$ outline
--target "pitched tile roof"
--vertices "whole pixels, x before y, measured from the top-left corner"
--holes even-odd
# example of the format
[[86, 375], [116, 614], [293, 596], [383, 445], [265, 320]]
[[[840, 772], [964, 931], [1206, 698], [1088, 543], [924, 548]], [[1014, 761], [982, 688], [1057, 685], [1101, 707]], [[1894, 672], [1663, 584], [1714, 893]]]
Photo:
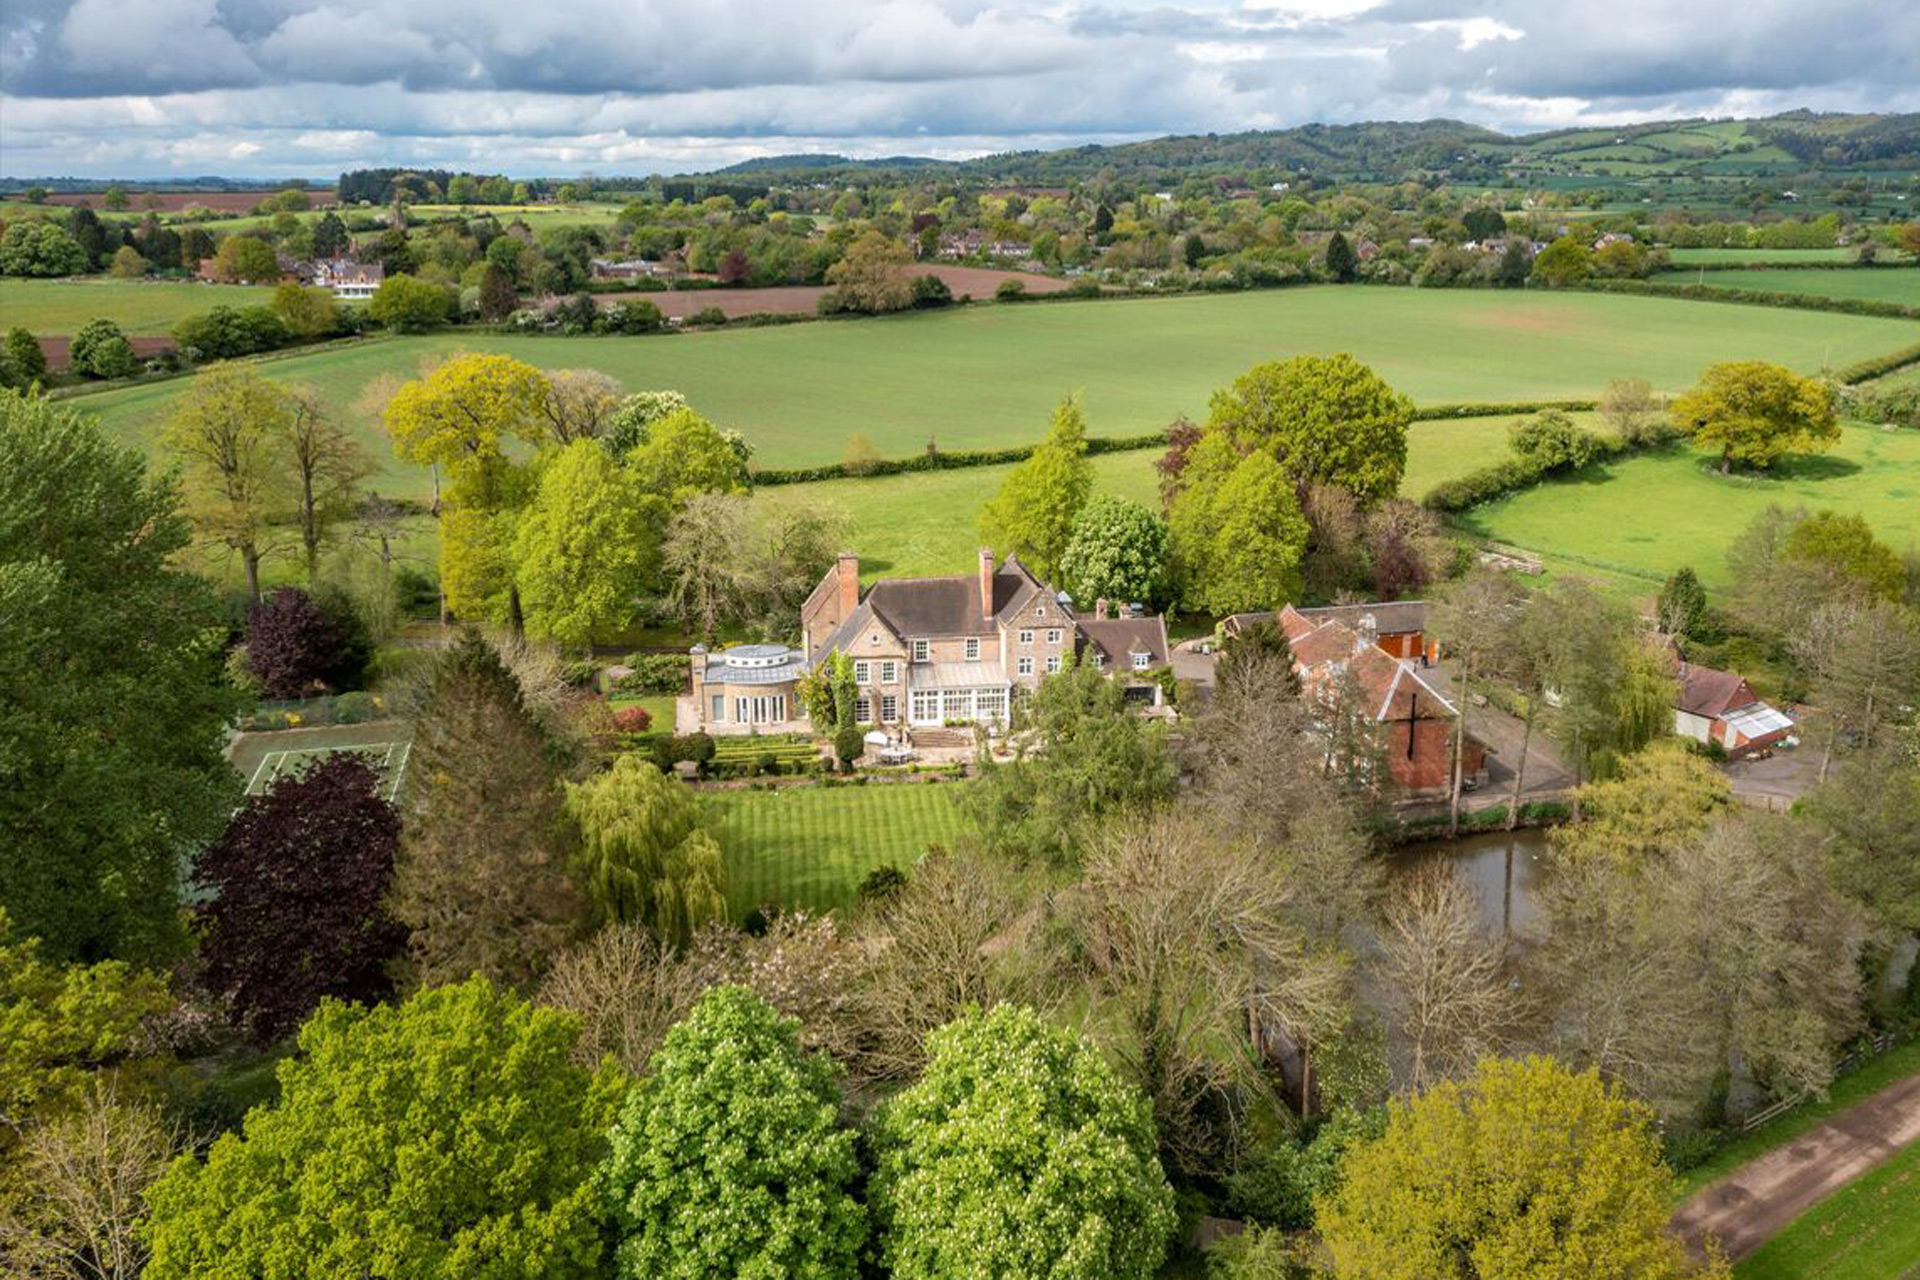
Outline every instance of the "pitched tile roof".
[[1721, 717], [1732, 708], [1749, 705], [1758, 700], [1741, 675], [1681, 661], [1677, 672], [1680, 683], [1680, 694], [1676, 705], [1682, 711], [1711, 718]]
[[1163, 615], [1100, 619], [1080, 618], [1077, 625], [1088, 641], [1100, 651], [1109, 665], [1116, 668], [1131, 668], [1133, 653], [1149, 654], [1152, 665], [1165, 665], [1169, 660], [1169, 649]]

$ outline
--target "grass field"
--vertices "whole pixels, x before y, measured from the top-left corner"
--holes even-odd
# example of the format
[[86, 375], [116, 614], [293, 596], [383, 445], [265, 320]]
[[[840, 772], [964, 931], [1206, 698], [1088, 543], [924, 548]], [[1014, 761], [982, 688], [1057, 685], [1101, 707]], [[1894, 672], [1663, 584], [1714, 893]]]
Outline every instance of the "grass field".
[[[979, 541], [974, 522], [979, 509], [994, 495], [1011, 466], [995, 466], [860, 479], [843, 479], [757, 489], [753, 501], [763, 504], [812, 504], [843, 512], [849, 524], [848, 544], [860, 551], [863, 578], [869, 581], [883, 575], [925, 575], [966, 571]], [[1415, 422], [1410, 429], [1408, 467], [1401, 491], [1416, 501], [1437, 483], [1504, 458], [1510, 417]], [[1158, 477], [1154, 465], [1161, 451], [1150, 449], [1094, 456], [1095, 490], [1158, 508]], [[1590, 426], [1595, 415], [1573, 415]]]
[[725, 850], [728, 902], [736, 917], [766, 905], [824, 910], [851, 903], [860, 881], [880, 865], [912, 866], [932, 843], [950, 847], [962, 829], [955, 798], [960, 783], [938, 782], [835, 787], [805, 786], [769, 791], [731, 791], [711, 794], [706, 802], [724, 821], [721, 839]]
[[8, 279], [0, 283], [0, 330], [23, 326], [36, 335], [72, 335], [91, 319], [104, 318], [114, 321], [129, 335], [164, 335], [181, 318], [206, 312], [219, 304], [239, 307], [264, 304], [272, 298], [273, 288], [177, 281], [127, 281], [104, 279], [66, 280]]
[[1576, 477], [1550, 482], [1468, 512], [1458, 524], [1476, 534], [1553, 556], [1590, 569], [1656, 580], [1687, 564], [1710, 586], [1725, 584], [1725, 547], [1767, 504], [1833, 509], [1866, 517], [1881, 540], [1899, 551], [1920, 545], [1920, 433], [1848, 425], [1833, 452], [1781, 464], [1769, 476], [1719, 476], [1707, 455], [1684, 447], [1592, 468]]
[[[423, 356], [462, 348], [506, 352], [547, 368], [586, 366], [604, 370], [632, 389], [673, 387], [718, 423], [744, 431], [765, 466], [837, 462], [854, 432], [865, 434], [887, 457], [918, 452], [930, 437], [949, 450], [1035, 441], [1062, 395], [1081, 390], [1093, 433], [1120, 436], [1161, 429], [1180, 412], [1202, 419], [1210, 393], [1261, 360], [1308, 352], [1351, 351], [1420, 403], [1568, 398], [1595, 394], [1615, 376], [1645, 376], [1663, 391], [1684, 387], [1711, 361], [1762, 356], [1807, 371], [1882, 354], [1913, 342], [1916, 327], [1909, 321], [1621, 295], [1318, 287], [1220, 296], [978, 307], [947, 313], [649, 338], [549, 338], [464, 334], [398, 339], [286, 358], [267, 366], [272, 377], [311, 385], [382, 461], [381, 491], [416, 498], [429, 490], [427, 473], [395, 463], [362, 396], [376, 377], [413, 377]], [[149, 447], [184, 380], [87, 395], [74, 403], [100, 413], [111, 435]]]
[[1708, 272], [1673, 271], [1661, 273], [1653, 278], [1664, 283], [1811, 295], [1847, 299], [1868, 299], [1920, 307], [1920, 266], [1866, 269], [1727, 270]]
[[1733, 1269], [1737, 1280], [1902, 1280], [1920, 1266], [1920, 1142], [1907, 1147], [1807, 1211]]
[[350, 725], [245, 733], [238, 735], [228, 749], [228, 758], [245, 782], [248, 795], [260, 793], [276, 778], [298, 770], [332, 752], [349, 749], [366, 753], [381, 769], [389, 784], [386, 794], [393, 799], [403, 782], [412, 733], [406, 722], [387, 720]]
[[1758, 264], [1793, 262], [1844, 262], [1854, 260], [1855, 249], [1837, 246], [1829, 248], [1777, 249], [1726, 248], [1677, 248], [1668, 250], [1669, 259], [1676, 264], [1734, 262]]

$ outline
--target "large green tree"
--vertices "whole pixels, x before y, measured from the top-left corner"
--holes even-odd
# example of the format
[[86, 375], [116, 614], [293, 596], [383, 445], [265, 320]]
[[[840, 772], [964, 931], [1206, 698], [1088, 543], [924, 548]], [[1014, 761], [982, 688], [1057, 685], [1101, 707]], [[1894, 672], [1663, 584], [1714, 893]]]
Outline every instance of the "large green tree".
[[995, 497], [980, 511], [978, 525], [982, 538], [997, 550], [1018, 555], [1043, 581], [1053, 581], [1072, 538], [1076, 520], [1092, 489], [1092, 467], [1086, 455], [1086, 420], [1077, 397], [1069, 397], [1056, 408], [1047, 436], [1031, 455], [1008, 473]]
[[[193, 379], [164, 428], [163, 444], [180, 466], [188, 510], [201, 540], [230, 549], [240, 557], [250, 599], [257, 604], [261, 598], [261, 564], [280, 536], [281, 521], [295, 505], [294, 480], [278, 442], [292, 429], [293, 397], [246, 365], [232, 364], [217, 367]], [[313, 428], [319, 428], [318, 412], [305, 402]]]
[[1673, 401], [1668, 414], [1675, 428], [1691, 436], [1697, 444], [1719, 452], [1719, 470], [1729, 473], [1735, 462], [1763, 470], [1790, 452], [1816, 452], [1840, 440], [1832, 387], [1820, 379], [1802, 377], [1779, 365], [1756, 360], [1717, 363], [1704, 371], [1699, 384]]
[[1129, 1089], [1090, 1043], [1047, 1024], [1029, 1008], [1005, 1004], [986, 1012], [972, 1011], [929, 1036], [929, 1061], [920, 1079], [882, 1108], [877, 1125], [878, 1166], [871, 1185], [881, 1261], [896, 1280], [944, 1280], [956, 1276], [1027, 1276], [1063, 1280], [1143, 1280], [1156, 1274], [1175, 1226], [1172, 1194], [1157, 1158], [1150, 1106], [1138, 1093]]
[[1181, 597], [1189, 607], [1220, 614], [1276, 608], [1299, 597], [1302, 583], [1300, 567], [1311, 531], [1295, 497], [1295, 486], [1277, 461], [1261, 450], [1240, 457], [1225, 434], [1209, 432], [1195, 448], [1183, 475], [1184, 485], [1173, 504], [1169, 519]]
[[1171, 538], [1165, 521], [1142, 505], [1106, 495], [1091, 498], [1076, 518], [1060, 566], [1061, 584], [1083, 612], [1101, 598], [1113, 602], [1165, 603]]
[[704, 1280], [708, 1277], [811, 1277], [815, 1280], [854, 1280], [866, 1231], [865, 1210], [852, 1192], [860, 1172], [853, 1133], [837, 1124], [839, 1099], [830, 1062], [801, 1050], [796, 1021], [781, 1017], [747, 987], [710, 988], [683, 1021], [669, 1031], [643, 1083], [630, 1093], [611, 1136], [612, 1151], [601, 1176], [611, 1208], [618, 1274], [625, 1280]]
[[641, 922], [668, 942], [685, 942], [699, 927], [726, 916], [722, 853], [698, 799], [682, 785], [636, 753], [618, 755], [610, 769], [578, 784], [567, 784], [564, 810], [580, 833], [575, 876], [597, 922]]
[[1548, 1057], [1521, 1061], [1485, 1060], [1472, 1081], [1443, 1083], [1410, 1103], [1394, 1103], [1385, 1134], [1348, 1155], [1342, 1186], [1321, 1206], [1317, 1221], [1340, 1274], [1392, 1280], [1669, 1280], [1695, 1273], [1679, 1241], [1667, 1233], [1672, 1175], [1662, 1163], [1650, 1113], [1603, 1084], [1597, 1073], [1573, 1074]]
[[566, 874], [558, 748], [526, 704], [520, 684], [489, 642], [470, 630], [439, 658], [409, 756], [402, 847], [394, 868], [394, 915], [411, 929], [410, 949], [420, 977], [427, 982], [453, 981], [476, 971], [509, 985], [531, 982], [573, 930], [581, 914], [580, 902]]
[[151, 1192], [149, 1280], [231, 1275], [281, 1280], [386, 1276], [452, 1280], [561, 1280], [602, 1274], [602, 1214], [594, 1179], [621, 1082], [610, 1064], [594, 1075], [571, 1059], [580, 1028], [573, 1017], [527, 1004], [478, 979], [422, 992], [403, 1004], [360, 1008], [328, 1001], [300, 1031], [298, 1053], [280, 1063], [278, 1099], [251, 1112], [243, 1132], [225, 1134], [201, 1157], [186, 1157]]
[[1331, 356], [1303, 356], [1256, 365], [1212, 396], [1207, 429], [1227, 435], [1241, 455], [1258, 450], [1269, 454], [1296, 485], [1333, 484], [1368, 499], [1395, 495], [1405, 470], [1407, 429], [1414, 405], [1365, 365], [1344, 353]]
[[518, 584], [530, 634], [574, 646], [585, 646], [596, 633], [631, 621], [643, 587], [655, 571], [659, 555], [645, 517], [643, 494], [631, 473], [618, 465], [594, 439], [577, 439], [544, 463], [531, 504], [520, 520], [513, 547], [514, 575]]
[[220, 751], [223, 730], [239, 701], [220, 673], [221, 611], [208, 583], [176, 567], [190, 534], [171, 483], [149, 475], [138, 453], [110, 443], [89, 419], [38, 398], [0, 392], [0, 666], [0, 821], [7, 852], [0, 860], [0, 905], [56, 959], [153, 958], [180, 945], [179, 868], [190, 851], [219, 832], [237, 796], [236, 779]]

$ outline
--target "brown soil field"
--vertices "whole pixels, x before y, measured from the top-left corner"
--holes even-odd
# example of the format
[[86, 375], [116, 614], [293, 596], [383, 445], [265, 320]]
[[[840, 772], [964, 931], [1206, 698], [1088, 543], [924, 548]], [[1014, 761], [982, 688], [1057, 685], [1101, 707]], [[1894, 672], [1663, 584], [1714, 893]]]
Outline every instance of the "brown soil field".
[[[656, 292], [608, 293], [596, 295], [603, 305], [611, 301], [642, 298], [653, 301], [667, 317], [683, 318], [708, 307], [718, 306], [730, 319], [755, 313], [814, 314], [825, 286], [786, 286], [760, 289], [716, 289]], [[913, 275], [935, 274], [945, 281], [956, 297], [969, 293], [977, 300], [990, 300], [998, 286], [1007, 279], [1021, 279], [1031, 294], [1057, 293], [1069, 287], [1070, 281], [1029, 272], [946, 265], [910, 268]]]
[[[130, 212], [140, 212], [152, 207], [150, 201], [157, 200], [162, 212], [178, 212], [190, 206], [199, 206], [225, 213], [246, 213], [263, 200], [279, 193], [279, 189], [239, 191], [152, 192], [131, 189], [127, 192]], [[46, 204], [66, 206], [84, 205], [99, 211], [103, 208], [104, 192], [61, 192], [48, 194]], [[308, 191], [314, 207], [334, 204], [334, 192], [322, 189]]]
[[[70, 359], [70, 338], [66, 336], [37, 336], [35, 340], [42, 349], [50, 371], [60, 371], [66, 368]], [[143, 360], [174, 349], [176, 345], [172, 338], [161, 336], [130, 336], [128, 341], [136, 358]]]

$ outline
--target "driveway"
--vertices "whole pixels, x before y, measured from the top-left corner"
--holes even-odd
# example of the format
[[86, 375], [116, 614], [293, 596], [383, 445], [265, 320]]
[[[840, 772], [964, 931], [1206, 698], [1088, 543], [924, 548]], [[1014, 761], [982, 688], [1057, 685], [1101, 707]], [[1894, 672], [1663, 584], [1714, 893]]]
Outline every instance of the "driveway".
[[1920, 1136], [1920, 1074], [1886, 1088], [1783, 1146], [1740, 1167], [1732, 1175], [1699, 1191], [1680, 1207], [1673, 1220], [1674, 1230], [1698, 1253], [1708, 1235], [1718, 1239], [1731, 1260], [1743, 1259], [1802, 1213]]
[[[1527, 739], [1524, 721], [1488, 703], [1467, 706], [1469, 732], [1488, 746], [1488, 781], [1469, 808], [1505, 803], [1510, 794], [1522, 743]], [[1558, 753], [1557, 744], [1537, 726], [1528, 742], [1523, 801], [1561, 794], [1573, 786], [1572, 769]], [[1421, 677], [1458, 706], [1461, 702], [1453, 685], [1451, 673], [1446, 662], [1421, 669]]]

